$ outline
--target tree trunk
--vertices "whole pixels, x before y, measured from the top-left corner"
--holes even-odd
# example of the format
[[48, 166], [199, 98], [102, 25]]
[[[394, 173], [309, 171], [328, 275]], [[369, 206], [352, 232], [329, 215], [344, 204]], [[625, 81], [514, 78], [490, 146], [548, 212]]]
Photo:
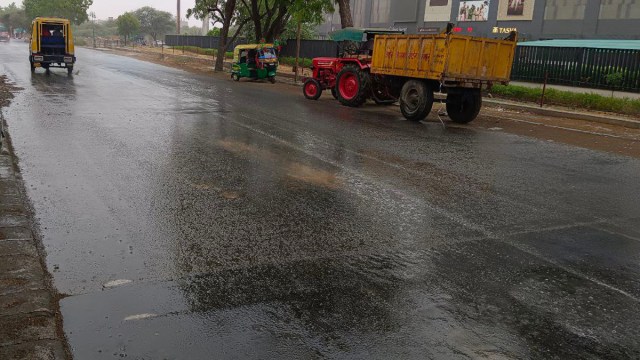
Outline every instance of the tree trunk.
[[353, 27], [353, 21], [350, 6], [350, 0], [336, 0], [339, 6], [339, 12], [341, 20], [341, 24], [342, 28], [351, 27]]
[[214, 70], [217, 71], [224, 71], [224, 62], [228, 38], [229, 30], [233, 16], [236, 4], [236, 0], [228, 0], [225, 4], [224, 13], [223, 26], [220, 33], [220, 37], [217, 52], [216, 60]]
[[296, 51], [295, 70], [295, 75], [294, 82], [296, 83], [298, 82], [299, 64], [300, 49], [301, 41], [301, 21], [298, 21], [297, 28], [297, 47]]

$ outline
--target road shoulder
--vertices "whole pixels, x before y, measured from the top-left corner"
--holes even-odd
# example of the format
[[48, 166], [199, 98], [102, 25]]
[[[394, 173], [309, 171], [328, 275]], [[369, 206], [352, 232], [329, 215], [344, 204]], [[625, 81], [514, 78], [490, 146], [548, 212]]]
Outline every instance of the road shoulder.
[[[59, 297], [52, 285], [51, 275], [47, 272], [44, 249], [34, 230], [32, 212], [26, 199], [26, 193], [7, 131], [6, 125], [0, 111], [0, 122], [3, 122], [5, 136], [2, 140], [0, 148], [0, 359], [71, 359], [62, 328], [62, 320], [59, 310], [58, 301]], [[0, 86], [5, 96], [9, 88], [4, 83], [4, 79], [0, 77]], [[8, 98], [3, 97], [0, 105], [6, 105]]]

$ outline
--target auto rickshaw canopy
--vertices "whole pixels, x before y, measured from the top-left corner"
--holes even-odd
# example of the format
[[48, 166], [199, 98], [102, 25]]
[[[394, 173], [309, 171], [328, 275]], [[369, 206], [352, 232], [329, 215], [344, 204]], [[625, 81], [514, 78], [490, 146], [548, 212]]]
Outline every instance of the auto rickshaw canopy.
[[249, 44], [237, 45], [234, 49], [233, 59], [234, 63], [238, 63], [240, 61], [240, 57], [239, 55], [242, 50], [260, 50], [264, 48], [267, 48], [274, 49], [274, 45], [270, 43], [266, 44]]
[[385, 28], [362, 28], [349, 27], [334, 31], [329, 34], [330, 39], [336, 42], [347, 41], [352, 41], [357, 42], [366, 41], [365, 34], [383, 34], [387, 35], [392, 34], [404, 34], [404, 31], [400, 30], [392, 30]]

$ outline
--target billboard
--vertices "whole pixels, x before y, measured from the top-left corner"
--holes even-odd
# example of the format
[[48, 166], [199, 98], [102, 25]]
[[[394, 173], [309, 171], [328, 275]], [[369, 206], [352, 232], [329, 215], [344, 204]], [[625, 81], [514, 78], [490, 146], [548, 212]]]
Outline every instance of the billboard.
[[452, 0], [426, 0], [426, 6], [424, 20], [426, 22], [448, 22], [451, 18]]
[[531, 21], [533, 18], [533, 11], [535, 3], [535, 0], [504, 0], [498, 3], [498, 20], [506, 20], [513, 21], [524, 20]]
[[487, 21], [488, 17], [488, 13], [490, 4], [490, 0], [475, 0], [473, 1], [461, 1], [457, 14], [457, 21]]

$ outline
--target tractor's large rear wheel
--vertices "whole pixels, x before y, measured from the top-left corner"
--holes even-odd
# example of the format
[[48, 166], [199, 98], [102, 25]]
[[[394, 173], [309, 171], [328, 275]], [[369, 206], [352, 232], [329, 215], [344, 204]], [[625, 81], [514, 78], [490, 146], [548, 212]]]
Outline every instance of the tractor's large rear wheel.
[[337, 79], [337, 97], [341, 104], [352, 107], [358, 107], [364, 104], [371, 93], [371, 79], [368, 71], [363, 71], [358, 65], [346, 65], [339, 73]]
[[400, 96], [400, 104], [401, 112], [407, 120], [414, 121], [420, 121], [426, 118], [432, 108], [434, 100], [433, 90], [431, 88], [426, 82], [419, 80], [408, 80], [402, 88]]
[[449, 117], [453, 122], [465, 124], [474, 120], [479, 113], [482, 103], [481, 93], [479, 89], [465, 89], [461, 92], [447, 95], [446, 105], [447, 113]]

